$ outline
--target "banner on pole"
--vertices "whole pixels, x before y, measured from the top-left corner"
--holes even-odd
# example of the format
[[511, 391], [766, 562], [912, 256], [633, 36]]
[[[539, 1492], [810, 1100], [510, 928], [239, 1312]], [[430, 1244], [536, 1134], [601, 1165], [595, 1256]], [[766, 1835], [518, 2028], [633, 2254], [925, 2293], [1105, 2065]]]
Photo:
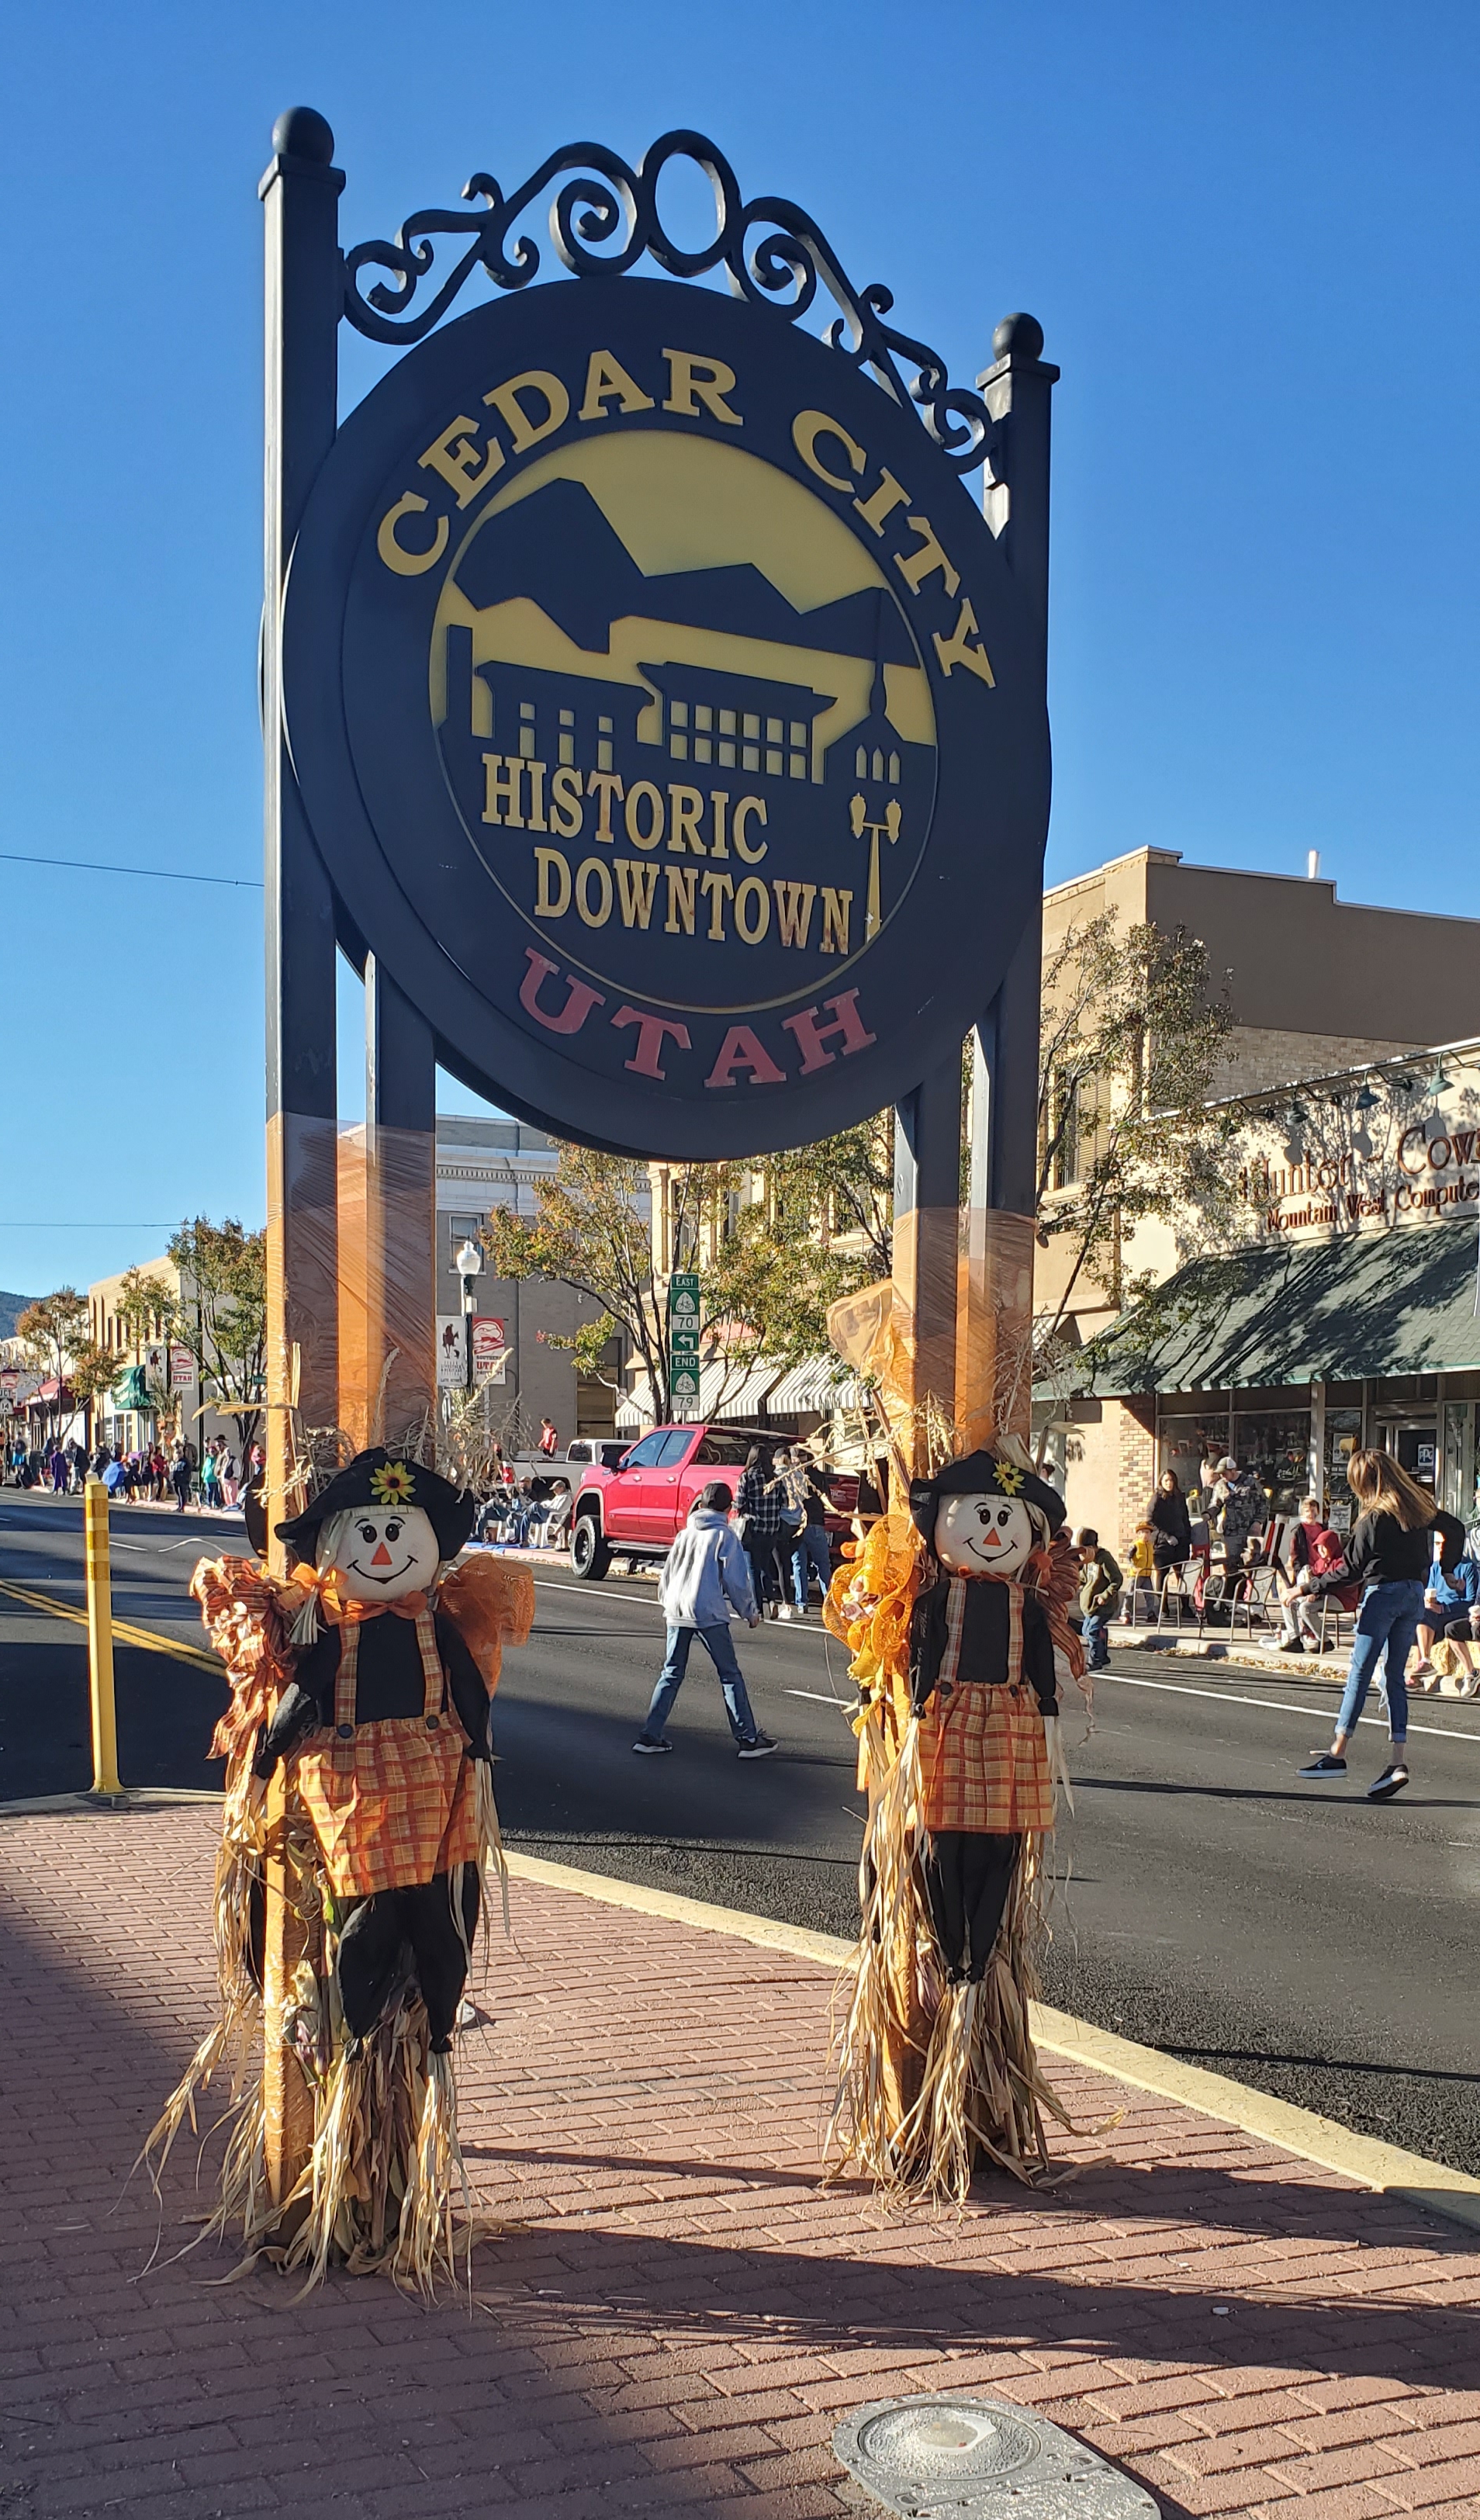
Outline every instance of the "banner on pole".
[[508, 1358], [505, 1322], [500, 1318], [488, 1316], [473, 1316], [471, 1323], [471, 1350], [474, 1385], [504, 1381]]

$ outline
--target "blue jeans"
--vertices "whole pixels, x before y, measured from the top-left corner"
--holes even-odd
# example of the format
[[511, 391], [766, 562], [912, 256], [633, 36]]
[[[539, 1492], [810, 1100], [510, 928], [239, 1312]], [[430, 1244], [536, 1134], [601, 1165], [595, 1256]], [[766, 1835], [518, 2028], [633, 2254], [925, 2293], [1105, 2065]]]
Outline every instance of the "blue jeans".
[[809, 1573], [815, 1569], [819, 1578], [822, 1598], [826, 1599], [831, 1577], [830, 1548], [826, 1526], [822, 1524], [804, 1524], [795, 1535], [791, 1544], [790, 1562], [793, 1600], [796, 1606], [806, 1608], [809, 1597]]
[[1390, 1737], [1395, 1747], [1406, 1743], [1408, 1721], [1406, 1668], [1423, 1607], [1424, 1588], [1419, 1580], [1373, 1584], [1364, 1595], [1360, 1608], [1347, 1680], [1335, 1730], [1345, 1735], [1355, 1728], [1379, 1662], [1384, 1661]]
[[682, 1687], [695, 1635], [702, 1640], [719, 1677], [732, 1732], [737, 1741], [746, 1746], [756, 1738], [757, 1729], [727, 1622], [699, 1628], [676, 1627], [668, 1628], [666, 1657], [650, 1704], [642, 1737], [650, 1742], [662, 1740], [667, 1720]]
[[1088, 1666], [1091, 1670], [1104, 1668], [1109, 1658], [1105, 1632], [1109, 1612], [1091, 1612], [1084, 1617], [1081, 1633]]

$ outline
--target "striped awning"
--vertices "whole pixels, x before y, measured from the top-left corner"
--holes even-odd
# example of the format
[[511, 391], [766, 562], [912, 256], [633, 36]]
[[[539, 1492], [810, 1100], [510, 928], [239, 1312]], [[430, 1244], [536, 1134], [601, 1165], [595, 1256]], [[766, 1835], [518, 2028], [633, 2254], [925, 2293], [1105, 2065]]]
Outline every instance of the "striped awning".
[[1086, 1346], [1074, 1360], [1074, 1392], [1101, 1398], [1164, 1391], [1197, 1392], [1464, 1371], [1480, 1367], [1480, 1319], [1476, 1295], [1476, 1229], [1473, 1221], [1443, 1222], [1333, 1237], [1326, 1241], [1260, 1245], [1194, 1259]]
[[836, 1357], [818, 1356], [803, 1361], [784, 1374], [771, 1391], [767, 1407], [775, 1416], [861, 1408], [866, 1395], [865, 1387]]
[[767, 1396], [781, 1372], [777, 1365], [760, 1359], [744, 1370], [723, 1360], [704, 1366], [701, 1377], [699, 1415], [745, 1420], [767, 1406]]
[[656, 1409], [651, 1383], [647, 1377], [640, 1377], [629, 1392], [616, 1402], [613, 1413], [614, 1426], [623, 1431], [637, 1431], [656, 1423]]
[[[690, 1413], [695, 1419], [720, 1418], [743, 1423], [764, 1415], [772, 1417], [861, 1408], [867, 1389], [836, 1357], [817, 1355], [784, 1372], [776, 1363], [761, 1359], [742, 1371], [732, 1362], [712, 1361], [702, 1365], [698, 1404]], [[645, 1376], [615, 1405], [614, 1421], [619, 1430], [636, 1432], [659, 1422], [652, 1387]]]

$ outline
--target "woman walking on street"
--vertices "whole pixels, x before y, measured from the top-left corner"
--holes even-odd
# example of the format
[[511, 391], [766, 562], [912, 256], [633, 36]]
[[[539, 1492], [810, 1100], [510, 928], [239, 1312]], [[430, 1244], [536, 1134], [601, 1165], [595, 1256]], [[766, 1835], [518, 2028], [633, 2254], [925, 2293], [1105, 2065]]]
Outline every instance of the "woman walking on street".
[[1346, 1775], [1346, 1744], [1357, 1724], [1378, 1662], [1384, 1663], [1391, 1754], [1388, 1765], [1367, 1790], [1369, 1800], [1389, 1800], [1409, 1782], [1407, 1753], [1408, 1710], [1406, 1669], [1422, 1611], [1436, 1530], [1440, 1539], [1440, 1568], [1456, 1563], [1465, 1544], [1462, 1524], [1437, 1507], [1433, 1497], [1383, 1450], [1360, 1450], [1352, 1456], [1346, 1476], [1361, 1514], [1346, 1544], [1345, 1564], [1310, 1582], [1307, 1598], [1337, 1591], [1342, 1585], [1360, 1581], [1363, 1592], [1347, 1680], [1330, 1750], [1313, 1757], [1298, 1773], [1307, 1779]]

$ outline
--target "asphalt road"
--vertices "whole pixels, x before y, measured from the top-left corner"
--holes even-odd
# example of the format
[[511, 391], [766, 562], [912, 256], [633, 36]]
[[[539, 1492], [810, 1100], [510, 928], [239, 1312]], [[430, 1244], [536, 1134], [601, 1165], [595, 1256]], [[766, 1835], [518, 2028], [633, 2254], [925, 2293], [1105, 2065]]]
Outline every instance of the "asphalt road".
[[[1480, 2023], [1474, 1950], [1480, 1891], [1480, 1702], [1415, 1701], [1410, 1747], [1415, 1782], [1396, 1803], [1368, 1807], [1361, 1788], [1385, 1761], [1382, 1726], [1363, 1729], [1349, 1782], [1332, 1789], [1301, 1783], [1296, 1765], [1326, 1737], [1336, 1696], [1293, 1664], [1274, 1678], [1120, 1651], [1097, 1689], [1093, 1736], [1070, 1751], [1078, 1809], [1057, 1833], [1063, 1870], [1044, 1974], [1048, 1999], [1092, 2020], [1460, 2168], [1480, 2169]], [[499, 1800], [509, 1840], [538, 1854], [847, 1935], [853, 1929], [862, 1807], [854, 1790], [845, 1657], [816, 1620], [740, 1634], [740, 1653], [758, 1719], [785, 1746], [770, 1761], [737, 1762], [708, 1662], [696, 1645], [665, 1760], [631, 1755], [660, 1655], [661, 1626], [650, 1579], [581, 1585], [559, 1566], [537, 1576], [537, 1627], [526, 1650], [508, 1655], [496, 1714]], [[0, 1594], [0, 1799], [80, 1788], [90, 1776], [83, 1632]], [[118, 1652], [120, 1766], [126, 1783], [201, 1785], [219, 1781], [202, 1753], [224, 1690], [204, 1668], [127, 1647]], [[242, 1545], [222, 1519], [123, 1510], [113, 1514], [115, 1615], [198, 1645], [202, 1636], [184, 1586], [198, 1554]], [[0, 1492], [0, 1580], [81, 1605], [80, 1506]]]

